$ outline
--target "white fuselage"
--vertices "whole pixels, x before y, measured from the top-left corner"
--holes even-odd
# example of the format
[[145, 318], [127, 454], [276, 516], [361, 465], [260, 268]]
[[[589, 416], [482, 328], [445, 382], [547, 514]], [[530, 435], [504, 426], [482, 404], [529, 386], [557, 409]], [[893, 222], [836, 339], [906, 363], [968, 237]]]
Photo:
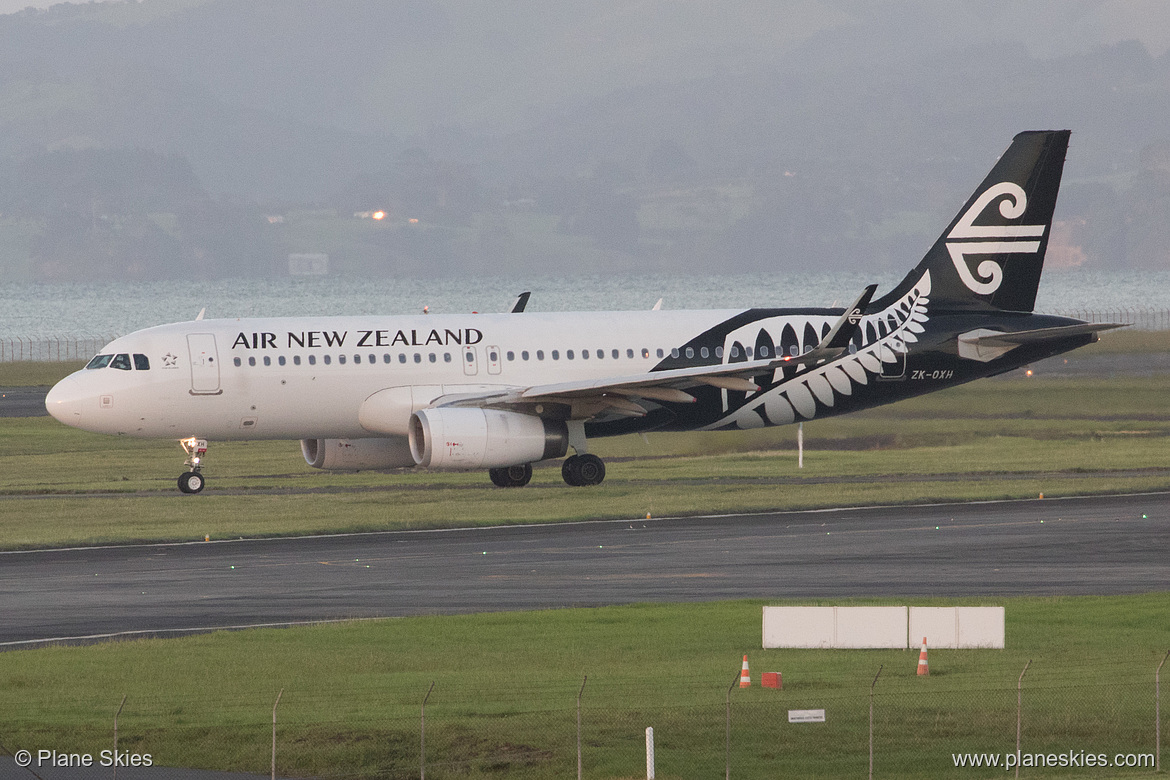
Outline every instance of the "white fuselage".
[[[150, 368], [91, 367], [74, 373], [53, 388], [46, 401], [50, 414], [67, 424], [91, 431], [140, 437], [181, 438], [194, 435], [216, 440], [350, 438], [381, 435], [361, 427], [358, 413], [364, 401], [378, 391], [391, 387], [422, 386], [435, 389], [435, 395], [644, 374], [692, 337], [740, 313], [737, 309], [704, 311], [600, 312], [595, 313], [272, 318], [191, 321], [148, 328], [116, 339], [101, 350], [102, 354], [146, 356]], [[695, 355], [695, 363], [719, 363], [718, 357]]]

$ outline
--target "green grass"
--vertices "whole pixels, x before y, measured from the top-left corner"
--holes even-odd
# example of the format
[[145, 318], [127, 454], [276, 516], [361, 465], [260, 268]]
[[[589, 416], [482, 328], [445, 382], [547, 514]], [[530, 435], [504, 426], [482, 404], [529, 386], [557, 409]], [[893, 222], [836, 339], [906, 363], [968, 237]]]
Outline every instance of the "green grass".
[[597, 440], [593, 449], [609, 461], [607, 481], [594, 489], [569, 489], [555, 466], [537, 469], [532, 485], [522, 490], [493, 489], [483, 473], [324, 473], [304, 465], [297, 442], [213, 442], [206, 461], [209, 487], [198, 497], [180, 495], [173, 486], [184, 456], [175, 442], [137, 440], [84, 433], [45, 418], [0, 418], [0, 500], [6, 519], [1, 548], [154, 540], [181, 540], [243, 536], [616, 518], [996, 498], [1018, 498], [1170, 489], [1170, 411], [1164, 406], [1164, 380], [1159, 377], [1080, 380], [1038, 378], [975, 383], [866, 412], [806, 423], [805, 468], [796, 469], [795, 426], [742, 432], [666, 434]]
[[[875, 699], [875, 752], [879, 777], [982, 776], [950, 765], [951, 752], [1014, 750], [1017, 679], [1027, 660], [1033, 661], [1024, 684], [1024, 751], [1148, 752], [1152, 750], [1153, 668], [1167, 650], [1170, 594], [1125, 597], [964, 599], [944, 603], [1007, 605], [1007, 650], [931, 651], [931, 678], [916, 678], [917, 651], [759, 650], [760, 608], [764, 601], [617, 607], [367, 621], [293, 629], [221, 632], [193, 637], [17, 651], [0, 656], [0, 740], [12, 750], [42, 746], [95, 753], [108, 745], [113, 714], [123, 693], [129, 698], [119, 723], [121, 747], [152, 754], [158, 764], [262, 772], [268, 767], [272, 704], [280, 688], [278, 767], [293, 775], [417, 777], [419, 707], [431, 681], [437, 684], [427, 706], [428, 775], [436, 777], [571, 777], [576, 764], [575, 699], [583, 678], [584, 767], [589, 777], [635, 777], [641, 773], [644, 728], [656, 730], [659, 778], [718, 776], [724, 765], [725, 696], [747, 652], [757, 687], [732, 691], [732, 763], [734, 777], [863, 777], [867, 766], [868, 691], [881, 664]], [[788, 726], [786, 709], [826, 708], [827, 723]], [[783, 692], [758, 688], [762, 671], [783, 672]], [[1146, 776], [1152, 771], [1110, 775], [1079, 770], [1076, 777]], [[1062, 776], [1026, 769], [1026, 777]], [[847, 603], [908, 603], [886, 599]]]

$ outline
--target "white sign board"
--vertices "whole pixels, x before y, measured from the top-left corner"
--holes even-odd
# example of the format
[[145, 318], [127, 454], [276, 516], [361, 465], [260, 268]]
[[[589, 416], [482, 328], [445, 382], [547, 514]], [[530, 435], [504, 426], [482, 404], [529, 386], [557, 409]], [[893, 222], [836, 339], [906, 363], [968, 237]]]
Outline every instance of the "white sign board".
[[788, 723], [794, 723], [825, 722], [825, 709], [814, 709], [810, 710], [788, 710]]

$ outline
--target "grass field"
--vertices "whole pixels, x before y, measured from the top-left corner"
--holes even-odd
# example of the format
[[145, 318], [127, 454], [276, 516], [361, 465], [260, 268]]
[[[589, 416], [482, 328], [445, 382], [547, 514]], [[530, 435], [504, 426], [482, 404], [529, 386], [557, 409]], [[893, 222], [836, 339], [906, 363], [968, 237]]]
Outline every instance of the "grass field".
[[[269, 767], [272, 705], [279, 690], [278, 768], [295, 776], [409, 777], [418, 775], [420, 704], [431, 682], [436, 682], [426, 710], [428, 777], [572, 777], [576, 762], [575, 700], [583, 679], [584, 766], [587, 777], [640, 777], [645, 726], [656, 730], [659, 778], [720, 776], [724, 768], [726, 696], [747, 652], [756, 686], [731, 690], [733, 777], [864, 777], [867, 767], [868, 692], [880, 664], [883, 671], [875, 689], [875, 761], [879, 777], [1001, 777], [953, 767], [952, 752], [1015, 750], [1016, 682], [1028, 659], [1032, 662], [1024, 684], [1023, 743], [1024, 752], [1153, 752], [1153, 670], [1169, 647], [1170, 594], [1127, 597], [982, 599], [957, 602], [1007, 605], [1007, 650], [931, 651], [929, 679], [916, 678], [917, 651], [760, 650], [760, 601], [635, 606], [387, 620], [8, 652], [0, 656], [0, 741], [11, 749], [45, 747], [94, 753], [110, 745], [112, 716], [123, 694], [128, 698], [118, 726], [122, 749], [151, 753], [157, 763], [262, 772]], [[1083, 769], [1066, 773], [1023, 770], [1026, 777], [1130, 777], [1152, 775], [1152, 770], [1097, 773]], [[826, 724], [788, 725], [787, 709], [825, 708]], [[762, 671], [781, 671], [785, 687], [780, 693], [757, 686]], [[902, 604], [888, 599], [847, 602]]]
[[532, 485], [519, 491], [493, 488], [483, 473], [325, 473], [304, 465], [297, 442], [213, 442], [206, 461], [207, 491], [195, 497], [178, 494], [174, 484], [184, 456], [175, 442], [134, 440], [86, 433], [63, 426], [50, 418], [0, 418], [0, 502], [6, 519], [0, 548], [222, 537], [634, 517], [973, 499], [1048, 496], [1170, 489], [1170, 412], [1165, 403], [1165, 379], [1156, 376], [1107, 379], [1034, 378], [983, 381], [866, 412], [805, 423], [805, 468], [797, 469], [794, 426], [753, 431], [648, 435], [596, 441], [594, 450], [610, 462], [605, 483], [592, 489], [571, 489], [563, 484], [557, 466], [537, 469]]

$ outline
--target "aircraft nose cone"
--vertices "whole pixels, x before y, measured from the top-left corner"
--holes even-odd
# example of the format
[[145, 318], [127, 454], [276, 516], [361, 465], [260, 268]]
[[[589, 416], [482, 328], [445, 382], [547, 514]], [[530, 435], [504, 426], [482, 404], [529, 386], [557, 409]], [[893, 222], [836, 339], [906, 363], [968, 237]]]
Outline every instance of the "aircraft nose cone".
[[86, 401], [92, 399], [93, 395], [85, 386], [81, 376], [77, 374], [71, 374], [52, 387], [46, 396], [45, 403], [47, 412], [53, 417], [64, 424], [76, 427], [80, 426], [82, 411]]

